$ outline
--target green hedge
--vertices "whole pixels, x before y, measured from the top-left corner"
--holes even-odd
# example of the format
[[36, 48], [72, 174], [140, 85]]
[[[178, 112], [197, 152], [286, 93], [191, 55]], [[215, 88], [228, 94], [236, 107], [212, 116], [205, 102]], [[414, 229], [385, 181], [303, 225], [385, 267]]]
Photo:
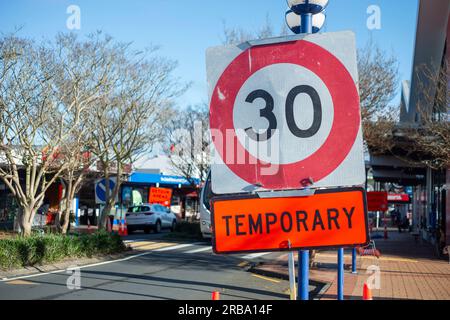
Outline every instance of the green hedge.
[[67, 235], [67, 236], [55, 234], [35, 235], [28, 237], [18, 237], [11, 239], [6, 239], [0, 240], [0, 269], [6, 269], [37, 265], [59, 261], [65, 258], [90, 257], [94, 255], [118, 253], [124, 251], [126, 247], [119, 236], [110, 234], [104, 231], [100, 231], [89, 235]]

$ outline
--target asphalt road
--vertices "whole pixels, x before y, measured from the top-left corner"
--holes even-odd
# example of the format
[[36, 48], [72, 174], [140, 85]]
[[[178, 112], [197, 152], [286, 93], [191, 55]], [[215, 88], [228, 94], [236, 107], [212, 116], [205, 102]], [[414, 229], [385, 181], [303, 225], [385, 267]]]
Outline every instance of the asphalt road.
[[102, 299], [157, 299], [210, 300], [213, 291], [219, 291], [222, 300], [245, 299], [260, 300], [288, 299], [289, 282], [283, 280], [264, 277], [247, 272], [242, 266], [247, 262], [253, 262], [276, 257], [276, 253], [262, 254], [223, 256], [213, 255], [210, 243], [206, 242], [190, 243], [175, 243], [170, 240], [161, 239], [161, 235], [149, 234], [151, 235], [137, 234], [127, 238], [127, 242], [134, 247], [134, 254], [123, 259], [89, 266], [81, 267], [80, 272], [80, 289], [69, 289], [66, 282], [77, 285], [72, 273], [64, 270], [55, 273], [13, 278], [0, 282], [0, 299], [85, 299], [89, 300]]

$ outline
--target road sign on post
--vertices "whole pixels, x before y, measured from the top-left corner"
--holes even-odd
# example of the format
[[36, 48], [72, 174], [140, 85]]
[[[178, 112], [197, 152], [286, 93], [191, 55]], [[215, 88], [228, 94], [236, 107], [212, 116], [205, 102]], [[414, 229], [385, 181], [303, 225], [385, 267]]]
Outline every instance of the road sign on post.
[[318, 190], [315, 195], [307, 197], [275, 198], [260, 199], [257, 195], [249, 196], [230, 196], [214, 198], [212, 202], [212, 221], [214, 234], [213, 243], [214, 252], [219, 253], [256, 252], [269, 251], [287, 251], [295, 249], [309, 249], [339, 247], [347, 247], [367, 244], [369, 240], [365, 193], [363, 188], [348, 188], [332, 190]]
[[[95, 185], [95, 196], [96, 204], [105, 204], [106, 200], [106, 186], [107, 180], [103, 178], [104, 179], [100, 179], [96, 180]], [[110, 192], [111, 194], [116, 184], [116, 177], [112, 177], [111, 179], [110, 177], [108, 181], [109, 185]], [[116, 201], [117, 203], [117, 199], [116, 197]]]
[[365, 175], [358, 89], [356, 84], [358, 80], [357, 72], [355, 38], [352, 32], [340, 32], [324, 34], [294, 36], [251, 42], [237, 46], [215, 47], [207, 50], [207, 72], [209, 87], [211, 132], [214, 143], [212, 173], [212, 189], [215, 194], [243, 193], [256, 191], [363, 185]]
[[160, 188], [152, 187], [151, 189], [150, 187], [149, 198], [149, 203], [155, 203], [160, 204], [166, 207], [170, 207], [172, 195], [172, 189], [166, 188]]
[[388, 208], [388, 193], [386, 192], [367, 192], [368, 211], [374, 211], [372, 212], [381, 211], [385, 212]]

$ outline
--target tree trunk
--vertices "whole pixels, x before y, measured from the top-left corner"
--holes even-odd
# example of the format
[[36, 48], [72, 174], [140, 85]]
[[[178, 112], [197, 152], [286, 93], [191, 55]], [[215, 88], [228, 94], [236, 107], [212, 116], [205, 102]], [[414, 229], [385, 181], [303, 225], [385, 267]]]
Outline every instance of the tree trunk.
[[59, 231], [63, 234], [66, 234], [70, 220], [71, 204], [73, 200], [75, 191], [75, 187], [73, 182], [70, 178], [68, 182], [67, 180], [67, 189], [65, 193], [64, 204], [64, 209], [62, 213], [62, 222], [61, 220], [58, 224]]
[[108, 217], [109, 219], [109, 214], [111, 210], [112, 206], [111, 201], [108, 201], [102, 211], [100, 215], [100, 218], [98, 222], [99, 229], [105, 229], [106, 231], [107, 221]]
[[68, 206], [64, 209], [62, 225], [60, 225], [60, 231], [63, 235], [67, 234], [68, 227], [70, 222], [70, 216], [71, 210], [70, 206]]
[[105, 206], [101, 212], [100, 213], [98, 223], [98, 229], [104, 229], [106, 230], [107, 223], [107, 219], [111, 210], [112, 206], [111, 199], [111, 191], [109, 181], [110, 174], [109, 169], [110, 169], [109, 162], [103, 162], [102, 167], [103, 165], [105, 184], [105, 198], [106, 196]]
[[20, 217], [19, 223], [20, 229], [20, 233], [23, 237], [27, 237], [31, 235], [31, 230], [32, 224], [33, 218], [34, 220], [35, 210], [32, 208], [24, 208], [22, 213]]
[[109, 214], [112, 208], [115, 204], [116, 199], [119, 193], [121, 184], [122, 169], [122, 165], [120, 162], [118, 165], [116, 178], [116, 182], [115, 186], [112, 191], [109, 188], [109, 173], [105, 173], [105, 179], [106, 181], [105, 186], [107, 198], [106, 200], [106, 204], [100, 215], [100, 218], [98, 223], [99, 229], [107, 229], [107, 219], [109, 219]]
[[70, 189], [68, 186], [68, 189], [66, 193], [65, 202], [65, 208], [64, 208], [62, 216], [63, 216], [62, 222], [59, 226], [61, 234], [65, 235], [67, 232], [70, 221], [71, 206], [70, 206], [73, 200], [74, 196], [74, 191], [72, 187]]

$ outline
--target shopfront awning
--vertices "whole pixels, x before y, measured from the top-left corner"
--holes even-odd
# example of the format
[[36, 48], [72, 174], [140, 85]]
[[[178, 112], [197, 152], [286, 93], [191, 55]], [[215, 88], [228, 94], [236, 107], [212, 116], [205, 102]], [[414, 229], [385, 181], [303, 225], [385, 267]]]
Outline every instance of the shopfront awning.
[[[136, 183], [141, 183], [156, 184], [172, 186], [192, 186], [192, 183], [185, 178], [180, 176], [173, 176], [158, 174], [146, 173], [134, 172], [130, 177], [129, 182]], [[200, 183], [199, 179], [193, 178], [193, 182], [197, 185]]]
[[407, 172], [400, 168], [398, 169], [373, 169], [372, 173], [375, 181], [382, 182], [386, 182], [397, 183], [403, 185], [407, 185], [412, 186], [416, 185], [425, 184], [425, 173], [421, 173], [420, 171], [411, 171]]

